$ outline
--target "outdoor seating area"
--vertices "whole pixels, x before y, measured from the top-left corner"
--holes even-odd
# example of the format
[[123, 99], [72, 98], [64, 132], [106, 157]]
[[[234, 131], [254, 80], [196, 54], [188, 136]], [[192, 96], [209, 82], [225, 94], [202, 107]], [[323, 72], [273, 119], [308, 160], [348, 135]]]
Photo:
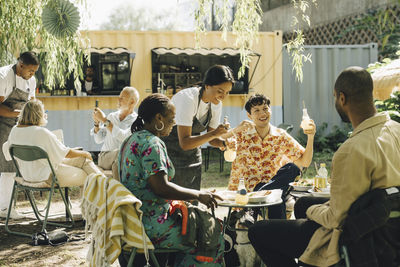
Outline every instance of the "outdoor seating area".
[[0, 267], [30, 266], [151, 267], [400, 267], [400, 1], [304, 0], [153, 0], [149, 1], [63, 0], [0, 0]]

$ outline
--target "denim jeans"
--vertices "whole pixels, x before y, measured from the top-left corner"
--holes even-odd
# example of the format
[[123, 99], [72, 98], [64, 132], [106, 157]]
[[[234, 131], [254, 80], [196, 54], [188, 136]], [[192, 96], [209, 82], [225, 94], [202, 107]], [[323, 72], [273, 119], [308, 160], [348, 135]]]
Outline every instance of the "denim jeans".
[[300, 175], [300, 170], [296, 164], [292, 163], [288, 163], [280, 168], [274, 177], [267, 183], [260, 183], [255, 186], [254, 191], [269, 190], [278, 189], [282, 189], [282, 200], [283, 200], [282, 204], [269, 207], [268, 210], [268, 219], [286, 219], [286, 207], [285, 202], [289, 187], [289, 183], [293, 182], [298, 175]]

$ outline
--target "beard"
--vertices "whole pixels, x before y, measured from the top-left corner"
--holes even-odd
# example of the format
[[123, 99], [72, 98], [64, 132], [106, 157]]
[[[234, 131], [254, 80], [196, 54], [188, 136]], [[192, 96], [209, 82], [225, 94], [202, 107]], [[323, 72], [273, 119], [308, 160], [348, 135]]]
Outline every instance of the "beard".
[[343, 122], [350, 123], [350, 122], [349, 118], [337, 103], [336, 101], [335, 103], [335, 107], [340, 117]]

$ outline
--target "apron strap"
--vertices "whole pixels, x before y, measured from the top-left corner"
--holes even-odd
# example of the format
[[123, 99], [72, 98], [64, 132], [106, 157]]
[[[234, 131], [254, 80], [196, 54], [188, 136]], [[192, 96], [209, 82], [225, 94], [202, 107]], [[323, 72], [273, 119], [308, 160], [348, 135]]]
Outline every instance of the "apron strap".
[[16, 81], [17, 75], [16, 68], [16, 64], [14, 64], [12, 68], [14, 72], [14, 86], [12, 87], [16, 88]]
[[[202, 86], [199, 91], [199, 96], [197, 106], [196, 112], [194, 116], [194, 119], [198, 119], [196, 117], [198, 113], [201, 99], [205, 89]], [[208, 104], [209, 110], [208, 108], [206, 122], [207, 123], [207, 127], [208, 127], [210, 114], [211, 114], [211, 100]], [[199, 119], [201, 119], [200, 117]]]

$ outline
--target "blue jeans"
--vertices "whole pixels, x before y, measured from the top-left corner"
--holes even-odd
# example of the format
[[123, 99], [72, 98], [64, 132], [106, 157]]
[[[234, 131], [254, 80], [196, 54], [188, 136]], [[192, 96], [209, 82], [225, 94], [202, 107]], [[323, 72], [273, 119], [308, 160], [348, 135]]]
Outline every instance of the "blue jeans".
[[296, 164], [292, 163], [288, 163], [280, 168], [274, 177], [267, 183], [260, 183], [256, 185], [253, 191], [269, 190], [278, 189], [282, 189], [282, 200], [283, 200], [282, 204], [269, 207], [268, 210], [268, 219], [286, 219], [286, 207], [285, 202], [289, 187], [289, 183], [293, 182], [298, 175], [300, 175], [300, 170]]

